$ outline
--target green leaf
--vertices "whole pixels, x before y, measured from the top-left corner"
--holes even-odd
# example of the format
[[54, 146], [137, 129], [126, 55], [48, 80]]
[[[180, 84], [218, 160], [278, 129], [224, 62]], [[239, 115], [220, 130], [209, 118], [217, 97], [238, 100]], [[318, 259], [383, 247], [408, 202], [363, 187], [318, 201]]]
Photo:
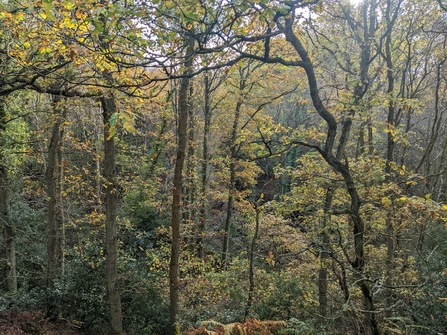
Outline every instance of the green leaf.
[[118, 115], [117, 113], [113, 113], [110, 118], [109, 120], [109, 124], [111, 127], [115, 127], [118, 119]]
[[53, 12], [53, 2], [51, 1], [45, 1], [43, 2], [42, 3], [42, 7], [46, 15], [47, 19], [51, 20], [55, 20], [55, 18]]
[[185, 17], [186, 21], [191, 22], [193, 22], [198, 21], [199, 17], [200, 16], [196, 13], [192, 12], [187, 12], [189, 13], [185, 13]]
[[104, 31], [104, 26], [98, 21], [94, 21], [95, 30], [94, 31], [98, 33], [103, 33]]

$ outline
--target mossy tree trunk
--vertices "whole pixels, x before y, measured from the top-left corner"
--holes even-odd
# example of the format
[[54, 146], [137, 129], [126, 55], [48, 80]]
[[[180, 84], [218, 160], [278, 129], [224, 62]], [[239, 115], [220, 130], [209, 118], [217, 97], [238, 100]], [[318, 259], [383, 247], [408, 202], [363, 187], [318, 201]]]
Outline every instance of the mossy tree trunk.
[[[178, 100], [178, 122], [177, 135], [178, 139], [175, 165], [174, 169], [173, 192], [171, 215], [171, 235], [172, 239], [171, 246], [171, 254], [169, 271], [170, 311], [170, 323], [171, 327], [170, 334], [175, 335], [177, 331], [177, 319], [179, 311], [179, 265], [180, 243], [180, 228], [182, 217], [182, 211], [181, 204], [183, 180], [183, 171], [186, 154], [188, 139], [187, 127], [188, 125], [189, 92], [190, 78], [186, 76], [181, 79]], [[185, 61], [186, 71], [187, 75], [191, 68], [193, 59], [192, 53], [194, 45], [192, 38], [187, 44], [186, 63]]]
[[11, 220], [10, 214], [9, 193], [8, 168], [6, 164], [6, 158], [4, 152], [4, 133], [6, 129], [6, 101], [5, 97], [0, 97], [0, 223], [3, 228], [6, 255], [7, 285], [8, 292], [15, 294], [17, 291], [17, 271], [16, 256], [15, 233]]
[[59, 231], [61, 228], [61, 212], [60, 203], [58, 206], [58, 184], [60, 186], [58, 174], [58, 154], [60, 157], [60, 143], [62, 135], [61, 127], [65, 114], [61, 104], [62, 100], [62, 96], [52, 95], [53, 104], [53, 108], [55, 120], [53, 126], [50, 142], [48, 147], [47, 166], [45, 173], [45, 177], [47, 189], [48, 203], [48, 227], [47, 250], [47, 316], [54, 320], [57, 316], [55, 309], [55, 303], [53, 293], [57, 276], [58, 262], [57, 256], [59, 248], [58, 244], [59, 238]]
[[111, 316], [110, 331], [111, 334], [121, 334], [123, 329], [122, 326], [122, 311], [120, 293], [118, 283], [118, 244], [116, 215], [118, 199], [117, 197], [118, 189], [116, 174], [116, 158], [114, 138], [111, 132], [110, 118], [117, 111], [115, 99], [112, 95], [101, 98], [101, 103], [103, 111], [104, 129], [104, 169], [105, 187], [106, 215], [105, 223], [106, 229], [106, 276], [109, 304]]

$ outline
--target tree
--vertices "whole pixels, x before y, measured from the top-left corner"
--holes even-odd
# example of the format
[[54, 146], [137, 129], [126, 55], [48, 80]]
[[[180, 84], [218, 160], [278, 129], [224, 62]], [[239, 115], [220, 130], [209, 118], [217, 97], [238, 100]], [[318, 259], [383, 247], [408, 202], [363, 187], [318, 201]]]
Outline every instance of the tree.
[[[182, 176], [188, 139], [187, 131], [189, 103], [189, 91], [190, 79], [186, 75], [181, 81], [179, 90], [178, 103], [178, 117], [177, 140], [176, 157], [174, 173], [171, 222], [172, 234], [169, 280], [170, 296], [170, 312], [171, 334], [174, 335], [177, 333], [178, 322], [177, 318], [179, 311], [179, 263], [180, 241], [180, 226], [182, 218], [181, 211], [181, 200], [183, 181]], [[190, 40], [185, 43], [186, 54], [185, 57], [185, 73], [188, 74], [191, 70], [193, 60], [193, 56], [192, 52], [194, 47], [194, 41]]]
[[5, 164], [6, 160], [3, 151], [4, 146], [3, 139], [3, 133], [5, 132], [6, 120], [6, 104], [5, 99], [3, 96], [0, 100], [0, 163], [0, 188], [0, 209], [4, 235], [6, 254], [6, 258], [8, 271], [7, 276], [7, 281], [8, 291], [14, 294], [17, 290], [17, 279], [16, 256], [16, 251], [14, 237], [15, 233], [11, 224], [10, 213], [9, 195], [8, 188], [9, 188], [8, 181], [8, 168]]
[[115, 147], [113, 135], [111, 131], [112, 125], [112, 117], [117, 111], [114, 97], [110, 95], [101, 98], [101, 105], [103, 110], [104, 128], [104, 171], [106, 200], [106, 217], [105, 221], [106, 231], [106, 269], [107, 285], [109, 298], [109, 302], [111, 314], [111, 334], [122, 334], [122, 317], [120, 291], [118, 284], [118, 272], [117, 255], [118, 251], [117, 244], [118, 242], [116, 224], [116, 217], [118, 194], [118, 187], [116, 179]]
[[209, 170], [209, 162], [210, 158], [209, 149], [209, 143], [211, 128], [211, 121], [213, 110], [215, 110], [221, 99], [214, 104], [213, 103], [213, 94], [223, 82], [226, 76], [219, 77], [219, 71], [215, 71], [210, 73], [205, 72], [203, 76], [203, 87], [204, 103], [203, 107], [204, 119], [202, 149], [202, 160], [200, 176], [200, 189], [202, 204], [200, 210], [197, 238], [197, 253], [199, 258], [203, 259], [204, 255], [203, 244], [203, 239], [205, 235], [205, 230], [207, 218], [207, 208], [209, 204], [207, 200], [207, 194]]
[[59, 250], [58, 243], [62, 226], [62, 222], [61, 218], [62, 208], [58, 204], [60, 188], [59, 177], [57, 171], [60, 173], [59, 165], [60, 147], [62, 139], [62, 133], [61, 126], [64, 120], [67, 111], [63, 105], [62, 97], [58, 96], [52, 96], [53, 107], [55, 119], [53, 126], [51, 137], [48, 149], [47, 167], [45, 172], [45, 176], [47, 188], [47, 196], [49, 197], [48, 208], [48, 230], [47, 253], [48, 268], [47, 269], [47, 293], [49, 296], [49, 301], [47, 305], [47, 316], [51, 318], [56, 318], [53, 293], [54, 288], [55, 290], [56, 276], [58, 268], [57, 254]]
[[236, 188], [236, 161], [238, 158], [238, 154], [240, 150], [240, 144], [237, 140], [239, 131], [241, 114], [241, 109], [247, 96], [250, 92], [250, 88], [246, 89], [253, 86], [246, 82], [250, 74], [254, 70], [250, 68], [253, 65], [255, 69], [259, 64], [252, 64], [252, 62], [248, 62], [245, 66], [239, 68], [239, 84], [237, 87], [237, 94], [239, 97], [236, 103], [233, 121], [228, 146], [230, 147], [229, 164], [230, 181], [229, 181], [227, 207], [224, 230], [222, 253], [222, 260], [223, 268], [226, 269], [228, 264], [229, 258], [230, 234], [230, 230], [232, 218], [233, 206]]

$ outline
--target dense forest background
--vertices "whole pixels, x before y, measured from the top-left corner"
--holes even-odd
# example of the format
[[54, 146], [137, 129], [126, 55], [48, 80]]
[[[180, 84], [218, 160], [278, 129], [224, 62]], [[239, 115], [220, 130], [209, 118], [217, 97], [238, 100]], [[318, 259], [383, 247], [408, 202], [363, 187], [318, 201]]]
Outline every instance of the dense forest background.
[[3, 232], [0, 245], [0, 313], [41, 311], [51, 320], [64, 319], [90, 334], [441, 334], [447, 333], [447, 226], [447, 81], [447, 5], [442, 2], [414, 0], [364, 0], [358, 4], [344, 0], [167, 0], [163, 1], [11, 0], [0, 2], [0, 223]]

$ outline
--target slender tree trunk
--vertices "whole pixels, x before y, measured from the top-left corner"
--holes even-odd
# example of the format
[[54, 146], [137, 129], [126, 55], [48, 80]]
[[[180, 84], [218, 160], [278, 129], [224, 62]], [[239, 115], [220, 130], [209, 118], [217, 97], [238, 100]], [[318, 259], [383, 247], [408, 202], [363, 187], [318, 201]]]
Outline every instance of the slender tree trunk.
[[[194, 243], [197, 241], [198, 231], [198, 227], [195, 225], [197, 213], [196, 208], [196, 196], [197, 192], [196, 179], [196, 171], [197, 165], [195, 159], [195, 132], [196, 122], [193, 108], [191, 108], [191, 102], [188, 105], [188, 144], [186, 166], [186, 185], [185, 208], [187, 209], [186, 216], [186, 221], [194, 233], [194, 238], [188, 239], [188, 243]], [[190, 89], [188, 101], [191, 101], [193, 96], [193, 87], [191, 79], [190, 82]]]
[[211, 119], [211, 115], [210, 96], [211, 92], [208, 74], [205, 72], [204, 79], [204, 124], [203, 143], [203, 147], [201, 171], [201, 186], [200, 190], [202, 199], [201, 203], [197, 239], [197, 254], [199, 258], [203, 259], [204, 256], [203, 251], [203, 239], [205, 232], [205, 227], [207, 215], [207, 208], [208, 204], [206, 190], [207, 192], [207, 176], [209, 161], [208, 144], [208, 140], [210, 132]]
[[[396, 123], [395, 89], [395, 77], [393, 60], [392, 55], [392, 30], [394, 23], [394, 18], [397, 14], [402, 0], [392, 14], [392, 0], [387, 0], [387, 5], [385, 14], [385, 18], [387, 25], [387, 34], [385, 38], [384, 58], [387, 66], [387, 81], [388, 85], [387, 89], [387, 93], [389, 97], [389, 104], [388, 109], [387, 124], [390, 129], [387, 136], [387, 147], [385, 173], [385, 182], [388, 183], [392, 180], [392, 170], [391, 166], [395, 160], [394, 158], [395, 144], [392, 128], [394, 128]], [[393, 217], [394, 211], [392, 207], [388, 211], [386, 221], [386, 233], [387, 254], [386, 265], [386, 277], [385, 282], [387, 287], [393, 286], [392, 273], [394, 266], [395, 242], [396, 237], [395, 228], [393, 222]], [[386, 307], [389, 307], [393, 304], [392, 293], [391, 289], [387, 289], [385, 303]], [[392, 309], [387, 309], [385, 313], [385, 317], [392, 317]], [[394, 195], [390, 194], [388, 196], [392, 197]]]
[[[377, 321], [375, 317], [375, 309], [372, 296], [368, 285], [364, 278], [365, 267], [364, 250], [364, 236], [365, 230], [364, 223], [359, 211], [361, 203], [360, 198], [353, 179], [347, 162], [343, 162], [338, 157], [334, 156], [333, 152], [337, 131], [337, 123], [334, 116], [324, 105], [320, 97], [319, 92], [318, 85], [312, 62], [306, 49], [294, 32], [292, 28], [292, 19], [286, 18], [285, 36], [287, 41], [292, 45], [300, 56], [302, 61], [302, 67], [305, 71], [307, 76], [312, 102], [317, 112], [325, 121], [327, 125], [327, 134], [324, 149], [318, 148], [320, 153], [328, 164], [333, 167], [336, 171], [342, 175], [346, 189], [351, 199], [350, 218], [353, 225], [354, 251], [354, 259], [351, 263], [356, 282], [361, 290], [366, 311], [366, 317], [372, 333], [376, 335], [380, 334]], [[368, 70], [370, 62], [370, 43], [361, 43], [360, 80], [361, 85], [357, 85], [354, 90], [354, 107], [359, 104], [368, 86]], [[362, 8], [365, 41], [373, 37], [376, 28], [375, 15], [375, 3], [371, 2], [369, 9], [368, 4], [364, 3]], [[355, 113], [355, 108], [352, 108], [342, 121], [343, 124], [341, 133], [339, 137], [339, 144], [337, 150], [337, 155], [344, 152], [349, 136], [352, 123], [352, 119]], [[367, 16], [368, 8], [370, 14], [369, 21]]]
[[[160, 128], [159, 132], [156, 139], [152, 145], [153, 145], [151, 152], [152, 154], [150, 160], [150, 165], [147, 171], [148, 171], [146, 175], [149, 178], [154, 178], [155, 176], [155, 170], [161, 154], [163, 150], [163, 143], [162, 138], [165, 133], [167, 126], [167, 122], [166, 117], [162, 116]], [[171, 92], [167, 100], [169, 100], [172, 94]]]
[[9, 293], [15, 294], [17, 291], [17, 278], [16, 257], [15, 236], [15, 232], [12, 226], [10, 215], [9, 192], [8, 172], [8, 168], [5, 164], [6, 159], [5, 158], [3, 149], [4, 145], [4, 132], [6, 128], [6, 102], [4, 97], [0, 97], [0, 223], [3, 229], [5, 244], [7, 268], [7, 288]]
[[[235, 188], [236, 170], [235, 172], [236, 165], [237, 153], [238, 151], [236, 141], [242, 104], [242, 100], [239, 100], [236, 105], [235, 113], [230, 141], [231, 148], [230, 151], [230, 163], [229, 167], [230, 173], [230, 177], [228, 194], [227, 209], [223, 240], [222, 256], [222, 260], [223, 268], [226, 269], [228, 264], [229, 250], [230, 241], [231, 233], [230, 235], [232, 216], [233, 206], [234, 200]], [[244, 79], [241, 79], [241, 91], [245, 84]]]
[[[387, 78], [388, 84], [387, 93], [390, 97], [389, 102], [387, 121], [388, 127], [392, 128], [395, 124], [395, 106], [393, 96], [394, 98], [394, 84], [393, 65], [391, 51], [391, 30], [386, 37], [385, 44], [385, 58], [387, 66]], [[393, 221], [393, 210], [390, 208], [387, 213], [386, 224], [387, 257], [386, 262], [386, 277], [385, 282], [388, 288], [392, 286], [392, 274], [394, 259], [394, 251], [395, 235]], [[385, 182], [389, 182], [392, 180], [391, 175], [391, 166], [394, 161], [394, 151], [395, 145], [394, 138], [390, 130], [387, 135], [387, 147], [385, 173]], [[387, 289], [386, 296], [386, 306], [389, 307], [392, 303], [392, 293], [391, 289]], [[393, 312], [389, 309], [385, 312], [386, 317], [391, 317]], [[387, 7], [386, 16], [388, 22], [390, 18], [390, 9]], [[388, 7], [392, 4], [388, 1]]]
[[320, 265], [318, 283], [319, 309], [319, 317], [321, 318], [320, 322], [326, 322], [327, 314], [327, 290], [328, 270], [328, 266], [330, 247], [330, 239], [327, 230], [329, 225], [331, 221], [331, 216], [330, 211], [332, 207], [332, 204], [334, 192], [334, 188], [327, 188], [324, 209], [324, 214], [322, 232], [320, 237], [321, 239], [322, 248], [320, 252]]
[[118, 268], [117, 264], [118, 254], [118, 245], [116, 216], [117, 206], [117, 191], [116, 168], [115, 159], [116, 159], [114, 139], [110, 132], [111, 127], [109, 122], [110, 118], [116, 111], [116, 106], [114, 96], [106, 96], [101, 99], [103, 112], [104, 128], [104, 171], [105, 185], [106, 217], [105, 221], [106, 229], [106, 276], [109, 304], [111, 316], [111, 325], [110, 334], [121, 334], [123, 329], [122, 326], [122, 313], [120, 293], [118, 285]]
[[61, 132], [61, 125], [64, 117], [61, 105], [62, 96], [53, 96], [53, 106], [55, 119], [48, 149], [47, 168], [45, 173], [48, 201], [48, 227], [47, 250], [47, 316], [53, 319], [57, 318], [56, 307], [53, 292], [57, 275], [58, 263], [57, 257], [58, 253], [58, 233], [61, 226], [60, 209], [58, 206], [58, 178], [57, 174], [58, 166], [58, 153], [60, 148]]
[[[16, 257], [15, 237], [15, 233], [14, 229], [11, 224], [9, 202], [9, 193], [7, 189], [8, 185], [8, 178], [7, 169], [2, 165], [0, 168], [0, 203], [1, 219], [3, 223], [4, 236], [6, 253], [7, 271], [7, 288], [9, 293], [13, 293], [17, 292], [17, 280]], [[2, 158], [0, 154], [0, 159]]]
[[333, 166], [339, 165], [339, 171], [344, 178], [345, 185], [351, 199], [351, 212], [350, 219], [352, 220], [354, 228], [353, 230], [354, 242], [354, 260], [351, 264], [357, 284], [361, 290], [366, 313], [366, 318], [373, 335], [381, 335], [375, 313], [375, 307], [373, 297], [367, 281], [365, 281], [365, 271], [364, 248], [364, 237], [365, 229], [363, 221], [359, 211], [360, 209], [361, 201], [348, 167], [340, 165], [337, 163]]
[[101, 117], [101, 114], [97, 115], [95, 113], [95, 122], [94, 120], [96, 137], [95, 140], [95, 168], [96, 168], [95, 172], [96, 176], [95, 180], [96, 184], [95, 190], [96, 200], [95, 206], [96, 210], [100, 213], [102, 212], [102, 206], [103, 198], [102, 191], [103, 193], [102, 186], [103, 182], [102, 182], [101, 159], [101, 151], [104, 151], [102, 140], [103, 135], [100, 134], [103, 132], [104, 123]]
[[371, 157], [372, 156], [374, 152], [373, 134], [373, 130], [371, 118], [368, 114], [367, 118], [367, 122], [368, 138], [368, 153]]
[[365, 152], [365, 137], [364, 124], [361, 124], [360, 127], [358, 134], [358, 139], [356, 153], [355, 157], [356, 159], [357, 160], [359, 156], [364, 154]]
[[229, 191], [227, 203], [227, 208], [223, 240], [222, 257], [222, 261], [223, 269], [226, 270], [228, 263], [229, 254], [230, 236], [233, 206], [234, 201], [235, 183], [235, 178], [236, 174], [235, 167], [235, 158], [231, 158], [230, 167], [230, 172]]
[[[178, 138], [176, 159], [174, 171], [172, 207], [171, 230], [172, 238], [169, 279], [170, 299], [170, 315], [171, 335], [176, 335], [177, 331], [177, 319], [179, 311], [179, 280], [178, 276], [179, 272], [180, 236], [180, 226], [182, 217], [181, 202], [183, 181], [182, 174], [186, 153], [188, 138], [187, 130], [188, 120], [188, 102], [190, 79], [188, 76], [181, 79], [178, 101], [178, 125], [177, 132]], [[188, 73], [192, 65], [192, 58], [193, 42], [191, 39], [188, 43], [186, 59], [186, 72]]]
[[[433, 150], [437, 140], [440, 133], [441, 127], [444, 123], [441, 116], [440, 99], [440, 90], [444, 75], [445, 71], [443, 68], [444, 63], [447, 61], [447, 58], [444, 58], [437, 66], [436, 79], [435, 96], [435, 100], [434, 117], [433, 122], [431, 128], [429, 132], [429, 141], [423, 155], [415, 169], [415, 173], [418, 173], [424, 164], [430, 165], [426, 163], [429, 162], [429, 158]], [[428, 167], [424, 173], [429, 174], [429, 168]]]
[[251, 244], [249, 258], [249, 292], [245, 314], [245, 320], [249, 316], [253, 300], [255, 284], [254, 279], [254, 255], [256, 246], [256, 242], [258, 238], [259, 232], [260, 220], [260, 216], [261, 208], [255, 203], [255, 229]]
[[242, 94], [247, 85], [246, 84], [250, 71], [251, 62], [245, 68], [239, 68], [240, 81], [239, 82], [239, 94], [240, 96], [236, 104], [234, 117], [230, 139], [229, 143], [230, 147], [230, 163], [229, 167], [230, 173], [230, 177], [228, 194], [227, 209], [223, 240], [222, 257], [223, 269], [225, 270], [228, 264], [230, 241], [231, 233], [230, 235], [232, 216], [235, 192], [236, 166], [237, 155], [239, 150], [236, 142], [243, 100]]
[[[319, 316], [322, 323], [326, 321], [327, 317], [327, 291], [328, 269], [328, 263], [330, 256], [331, 249], [330, 238], [328, 231], [328, 227], [332, 220], [332, 216], [331, 212], [335, 190], [335, 185], [331, 185], [326, 191], [326, 195], [324, 205], [324, 213], [322, 231], [320, 236], [321, 240], [322, 248], [320, 252], [320, 265], [318, 286], [319, 302]], [[348, 141], [351, 126], [350, 117], [344, 119], [342, 133], [343, 135], [338, 147], [335, 159], [339, 162], [345, 153], [344, 150], [346, 146], [342, 141]], [[360, 135], [361, 148], [360, 150], [363, 155], [364, 152], [364, 141], [362, 141], [364, 135], [362, 131]], [[346, 287], [344, 281], [339, 281], [342, 285], [342, 289]], [[345, 297], [349, 299], [349, 295], [345, 294]]]
[[[61, 273], [63, 278], [65, 274], [65, 260], [66, 238], [65, 226], [64, 205], [64, 195], [63, 197], [64, 189], [64, 172], [63, 157], [63, 153], [61, 148], [62, 144], [58, 147], [58, 163], [59, 171], [58, 176], [59, 194], [58, 199], [59, 197], [60, 224], [60, 230], [61, 234], [60, 243], [61, 265]], [[62, 139], [62, 132], [61, 133], [61, 141]]]

